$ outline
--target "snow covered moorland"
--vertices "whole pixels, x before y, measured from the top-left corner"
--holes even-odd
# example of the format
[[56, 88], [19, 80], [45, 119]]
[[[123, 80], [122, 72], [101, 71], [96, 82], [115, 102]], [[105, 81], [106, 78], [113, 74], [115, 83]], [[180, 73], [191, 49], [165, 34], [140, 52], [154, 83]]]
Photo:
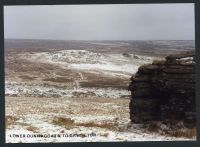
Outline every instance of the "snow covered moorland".
[[162, 132], [153, 133], [145, 129], [139, 125], [130, 125], [129, 112], [129, 103], [130, 93], [127, 89], [131, 77], [137, 70], [140, 65], [152, 62], [153, 58], [139, 55], [123, 53], [101, 53], [84, 50], [55, 50], [44, 52], [28, 52], [30, 51], [15, 53], [17, 52], [7, 52], [5, 56], [6, 82], [5, 81], [6, 109], [6, 142], [24, 142], [72, 142], [105, 141], [142, 141], [185, 140], [191, 140], [191, 138], [177, 137], [168, 136]]
[[148, 63], [153, 59], [150, 57], [140, 56], [136, 55], [128, 54], [130, 56], [127, 57], [122, 54], [106, 54], [96, 53], [84, 50], [64, 50], [60, 51], [52, 52], [47, 52], [23, 55], [23, 57], [28, 58], [31, 60], [37, 60], [43, 62], [54, 63], [63, 65], [66, 67], [84, 70], [82, 69], [89, 70], [101, 70], [106, 71], [127, 73], [131, 74], [136, 72], [138, 67], [141, 64]]

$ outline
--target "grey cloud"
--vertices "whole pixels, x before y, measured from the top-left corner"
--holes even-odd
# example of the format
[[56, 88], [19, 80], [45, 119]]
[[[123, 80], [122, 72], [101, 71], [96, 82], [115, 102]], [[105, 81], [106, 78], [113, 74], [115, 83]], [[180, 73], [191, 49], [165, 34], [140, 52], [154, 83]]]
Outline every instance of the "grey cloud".
[[57, 40], [61, 39], [76, 40], [148, 40], [194, 40], [195, 36], [194, 25], [194, 4], [125, 4], [123, 5], [119, 4], [117, 5], [74, 5], [40, 6], [4, 6], [4, 28], [5, 38], [16, 38], [39, 39], [53, 39]]

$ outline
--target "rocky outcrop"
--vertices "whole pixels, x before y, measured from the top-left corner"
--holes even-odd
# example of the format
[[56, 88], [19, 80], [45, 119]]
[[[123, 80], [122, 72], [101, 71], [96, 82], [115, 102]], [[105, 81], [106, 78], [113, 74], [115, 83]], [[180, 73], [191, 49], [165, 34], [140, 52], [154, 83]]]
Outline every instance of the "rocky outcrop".
[[169, 122], [174, 120], [179, 121], [183, 121], [186, 127], [193, 127], [196, 121], [195, 98], [195, 51], [174, 55], [170, 55], [165, 58], [165, 60], [155, 61], [151, 64], [144, 65], [139, 67], [138, 72], [131, 78], [131, 82], [129, 86], [129, 90], [131, 91], [130, 112], [130, 118], [133, 123], [148, 123], [152, 121], [156, 121]]

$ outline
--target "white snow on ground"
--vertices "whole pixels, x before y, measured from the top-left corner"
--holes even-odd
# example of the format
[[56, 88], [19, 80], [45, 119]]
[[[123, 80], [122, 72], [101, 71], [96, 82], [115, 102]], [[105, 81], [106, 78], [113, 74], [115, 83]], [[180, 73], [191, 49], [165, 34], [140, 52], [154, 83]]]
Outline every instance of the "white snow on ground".
[[27, 83], [11, 82], [6, 81], [5, 84], [5, 95], [8, 96], [19, 96], [38, 97], [64, 97], [68, 98], [77, 97], [93, 96], [109, 98], [118, 98], [126, 96], [128, 96], [131, 94], [127, 90], [110, 88], [78, 88], [78, 89], [74, 87], [75, 88], [69, 88], [63, 89], [65, 88], [60, 88], [52, 86], [48, 86], [32, 84], [28, 85]]
[[195, 63], [194, 58], [195, 57], [187, 57], [178, 59], [175, 60], [180, 61], [187, 64], [188, 62], [188, 64]]
[[30, 54], [22, 54], [22, 58], [23, 57], [27, 59], [27, 56], [30, 59], [36, 59], [42, 61], [55, 62], [74, 63], [87, 63], [89, 62], [95, 64], [95, 63], [99, 63], [109, 57], [107, 56], [99, 53], [95, 53], [83, 50], [61, 50], [63, 51], [49, 52], [45, 52]]
[[[63, 84], [58, 86], [48, 85], [37, 83], [14, 82], [9, 80], [5, 82], [5, 94], [10, 98], [6, 108], [6, 115], [15, 116], [20, 119], [10, 125], [6, 129], [6, 142], [40, 143], [45, 142], [100, 142], [125, 141], [167, 141], [190, 140], [195, 140], [195, 138], [193, 139], [170, 137], [156, 133], [148, 132], [137, 125], [130, 126], [128, 114], [128, 103], [124, 105], [115, 101], [120, 100], [124, 101], [129, 99], [113, 99], [107, 103], [107, 99], [98, 103], [101, 98], [114, 98], [130, 97], [130, 92], [122, 89], [108, 88], [83, 88], [79, 87], [79, 81], [76, 82], [78, 86], [68, 85]], [[121, 54], [103, 54], [91, 52], [83, 50], [65, 50], [61, 51], [26, 54], [21, 54], [20, 58], [32, 61], [42, 62], [55, 65], [60, 65], [61, 68], [70, 68], [80, 71], [80, 80], [84, 79], [83, 75], [81, 71], [97, 74], [103, 74], [107, 76], [129, 77], [136, 72], [139, 65], [152, 62], [152, 58], [143, 56], [134, 55], [132, 54], [128, 57], [126, 57]], [[52, 123], [53, 118], [61, 116], [64, 118], [69, 118], [76, 123], [88, 123], [93, 122], [97, 124], [105, 123], [109, 122], [113, 123], [117, 122], [117, 128], [120, 128], [121, 130], [116, 129], [112, 130], [93, 126], [91, 127], [77, 126], [69, 128], [65, 128], [64, 126], [56, 125]], [[96, 97], [95, 101], [84, 101], [85, 97], [92, 98]], [[84, 109], [81, 107], [88, 107], [92, 109]], [[35, 135], [45, 135], [43, 138]], [[50, 99], [42, 99], [42, 97], [48, 98]], [[54, 99], [55, 97], [59, 97], [59, 99]], [[17, 137], [17, 135], [22, 135], [21, 137]], [[106, 110], [110, 112], [105, 111], [101, 112], [102, 110]], [[12, 100], [16, 98], [16, 102]], [[73, 109], [74, 111], [72, 111], [68, 109]], [[80, 98], [77, 101], [76, 98]]]
[[[122, 142], [127, 141], [164, 141], [162, 140], [169, 141], [178, 141], [182, 140], [186, 141], [191, 139], [184, 138], [168, 137], [157, 133], [153, 133], [145, 132], [140, 126], [136, 125], [132, 125], [131, 127], [129, 123], [128, 123], [124, 125], [124, 130], [120, 131], [114, 131], [96, 127], [97, 128], [91, 127], [77, 127], [69, 129], [65, 129], [64, 127], [51, 124], [46, 120], [48, 119], [41, 115], [33, 115], [29, 116], [26, 116], [26, 118], [23, 123], [27, 124], [23, 126], [16, 125], [10, 126], [11, 127], [6, 130], [6, 142], [9, 143], [9, 142], [16, 143], [22, 142], [23, 143], [34, 143], [57, 142], [105, 142], [113, 142], [118, 141]], [[35, 132], [26, 130], [30, 124], [32, 127], [36, 128]], [[78, 117], [79, 121], [83, 118], [83, 123], [85, 118], [83, 117]], [[21, 137], [17, 137], [17, 135], [21, 135]], [[43, 137], [40, 136], [43, 135]]]
[[80, 123], [87, 122], [92, 122], [93, 121], [98, 122], [105, 121], [109, 121], [115, 118], [115, 117], [111, 115], [109, 116], [101, 116], [87, 115], [78, 115], [74, 116], [71, 116], [69, 117], [77, 122], [82, 122]]
[[49, 52], [35, 53], [31, 54], [25, 53], [27, 54], [22, 54], [21, 57], [30, 60], [34, 61], [36, 60], [42, 62], [55, 64], [55, 63], [62, 66], [62, 68], [70, 68], [82, 70], [99, 70], [116, 72], [122, 72], [125, 76], [127, 72], [129, 74], [134, 74], [137, 70], [139, 66], [139, 65], [152, 62], [153, 58], [144, 56], [139, 56], [138, 54], [136, 59], [135, 56], [137, 55], [130, 54], [130, 57], [126, 57], [121, 54], [106, 54], [96, 53], [84, 50], [61, 50], [63, 51]]
[[120, 71], [126, 73], [136, 73], [137, 71], [139, 66], [130, 64], [121, 65], [111, 64], [113, 63], [107, 64], [102, 64], [96, 63], [98, 64], [71, 64], [67, 67], [71, 68], [78, 69], [82, 70], [80, 69], [85, 69], [90, 70], [88, 69], [95, 70], [99, 70], [114, 71], [114, 72], [116, 71]]

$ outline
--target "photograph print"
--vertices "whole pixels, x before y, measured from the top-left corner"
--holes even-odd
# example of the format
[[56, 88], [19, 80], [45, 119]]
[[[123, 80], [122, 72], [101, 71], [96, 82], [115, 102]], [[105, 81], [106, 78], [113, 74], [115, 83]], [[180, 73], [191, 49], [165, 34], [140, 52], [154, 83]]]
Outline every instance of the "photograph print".
[[196, 141], [197, 134], [196, 125], [195, 80], [195, 27], [194, 4], [175, 4], [104, 4], [76, 5], [30, 5], [4, 6], [4, 38], [5, 78], [5, 131], [6, 143], [19, 143], [96, 142], [124, 142], [147, 141]]

